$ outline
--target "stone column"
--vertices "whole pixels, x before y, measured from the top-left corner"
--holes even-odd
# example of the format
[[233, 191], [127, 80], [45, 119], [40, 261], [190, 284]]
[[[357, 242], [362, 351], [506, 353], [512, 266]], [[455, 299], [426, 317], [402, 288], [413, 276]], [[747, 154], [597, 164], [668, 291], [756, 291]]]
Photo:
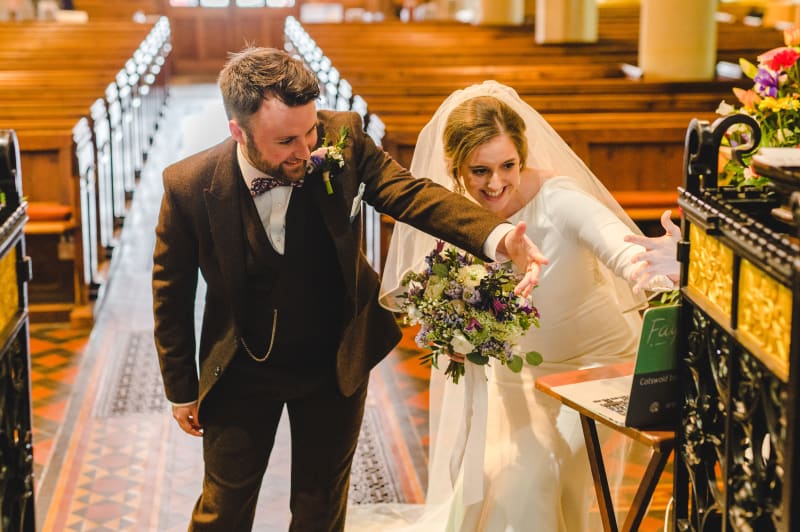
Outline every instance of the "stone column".
[[525, 0], [480, 0], [477, 7], [475, 23], [480, 24], [520, 25], [524, 22], [525, 6]]
[[436, 19], [441, 20], [454, 20], [458, 2], [455, 0], [435, 0], [433, 2], [436, 6]]
[[638, 63], [646, 79], [683, 80], [711, 80], [715, 75], [717, 40], [717, 27], [715, 19], [718, 0], [641, 0], [640, 29]]
[[596, 42], [598, 38], [598, 16], [596, 0], [536, 0], [535, 19], [535, 39], [537, 43], [576, 42]]

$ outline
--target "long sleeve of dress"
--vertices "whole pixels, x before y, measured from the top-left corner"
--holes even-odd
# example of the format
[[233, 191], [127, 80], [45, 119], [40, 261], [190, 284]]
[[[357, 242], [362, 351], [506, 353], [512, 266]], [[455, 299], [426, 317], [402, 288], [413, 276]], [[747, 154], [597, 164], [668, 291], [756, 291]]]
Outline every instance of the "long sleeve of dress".
[[[547, 211], [560, 213], [555, 223], [566, 238], [573, 237], [592, 253], [616, 275], [633, 285], [632, 276], [639, 265], [632, 262], [633, 256], [645, 250], [642, 246], [625, 242], [624, 237], [631, 233], [631, 229], [599, 202], [575, 188], [560, 183], [546, 192]], [[673, 283], [664, 276], [654, 276], [646, 286], [646, 290], [662, 290], [671, 288]]]

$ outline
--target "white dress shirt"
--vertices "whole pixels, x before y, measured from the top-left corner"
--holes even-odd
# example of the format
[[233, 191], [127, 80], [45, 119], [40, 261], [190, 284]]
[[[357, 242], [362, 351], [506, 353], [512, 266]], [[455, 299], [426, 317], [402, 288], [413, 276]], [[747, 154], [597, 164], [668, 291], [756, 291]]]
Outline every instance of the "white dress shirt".
[[[268, 238], [274, 250], [282, 256], [285, 250], [285, 231], [286, 215], [293, 188], [289, 186], [279, 186], [253, 197], [256, 208]], [[265, 176], [264, 173], [255, 168], [246, 158], [243, 153], [240, 144], [237, 148], [237, 159], [246, 185], [250, 190], [250, 185], [254, 179]]]

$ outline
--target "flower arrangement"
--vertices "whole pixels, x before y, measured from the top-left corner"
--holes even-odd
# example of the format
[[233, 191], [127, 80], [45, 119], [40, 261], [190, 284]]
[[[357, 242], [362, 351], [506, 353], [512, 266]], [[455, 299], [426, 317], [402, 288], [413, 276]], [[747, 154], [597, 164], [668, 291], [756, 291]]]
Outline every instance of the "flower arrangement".
[[319, 171], [322, 175], [328, 196], [333, 194], [333, 189], [330, 178], [334, 170], [338, 170], [344, 166], [343, 152], [349, 131], [347, 127], [341, 127], [339, 134], [339, 139], [334, 145], [330, 145], [327, 135], [323, 139], [321, 147], [313, 151], [310, 156], [310, 162], [307, 173]]
[[[539, 365], [542, 360], [541, 354], [534, 351], [522, 354], [515, 340], [532, 325], [539, 326], [539, 312], [527, 299], [513, 294], [516, 277], [508, 265], [485, 263], [470, 255], [450, 247], [446, 248], [441, 240], [425, 259], [427, 266], [423, 272], [409, 272], [401, 283], [408, 289], [401, 297], [404, 301], [401, 306], [407, 317], [407, 322], [422, 325], [415, 341], [421, 347], [429, 347], [432, 351], [422, 357], [422, 363], [429, 363], [438, 370], [438, 356], [463, 354], [470, 363], [485, 365], [493, 358], [516, 373], [522, 370], [523, 358], [531, 365]], [[444, 373], [456, 383], [465, 372], [465, 364], [451, 359]]]
[[[753, 87], [749, 89], [734, 88], [733, 91], [740, 105], [738, 108], [723, 101], [717, 109], [717, 113], [724, 116], [735, 113], [744, 113], [755, 119], [761, 128], [762, 137], [760, 146], [769, 147], [792, 147], [800, 145], [800, 66], [797, 61], [800, 57], [800, 28], [795, 27], [784, 31], [785, 46], [770, 50], [758, 56], [756, 65], [741, 57], [739, 63], [744, 75], [753, 80]], [[770, 181], [756, 174], [750, 166], [750, 156], [744, 156], [741, 164], [733, 160], [727, 160], [720, 172], [720, 181], [739, 186], [744, 185], [762, 186]], [[743, 126], [732, 128], [726, 139], [730, 147], [748, 143], [750, 135], [749, 129]]]

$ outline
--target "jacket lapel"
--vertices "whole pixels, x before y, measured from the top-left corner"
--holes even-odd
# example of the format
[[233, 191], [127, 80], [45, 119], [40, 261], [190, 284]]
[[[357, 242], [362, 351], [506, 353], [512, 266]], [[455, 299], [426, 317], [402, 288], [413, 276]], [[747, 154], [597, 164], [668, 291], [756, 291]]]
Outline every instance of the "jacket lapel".
[[242, 231], [240, 195], [237, 180], [243, 178], [236, 162], [236, 142], [231, 139], [221, 147], [225, 152], [220, 157], [209, 187], [204, 194], [212, 236], [222, 275], [228, 285], [228, 290], [236, 323], [242, 323], [243, 311], [243, 301], [245, 272], [244, 265], [244, 236]]

